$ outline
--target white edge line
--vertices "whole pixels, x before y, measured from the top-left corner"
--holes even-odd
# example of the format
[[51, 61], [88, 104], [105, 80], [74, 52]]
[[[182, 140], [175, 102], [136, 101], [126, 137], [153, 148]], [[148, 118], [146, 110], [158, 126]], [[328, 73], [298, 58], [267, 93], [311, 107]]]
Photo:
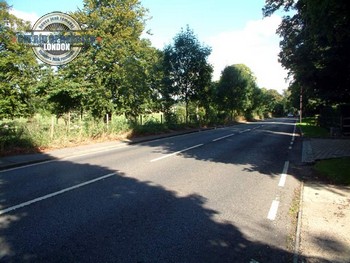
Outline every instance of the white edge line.
[[227, 136], [220, 137], [216, 139], [213, 139], [212, 142], [214, 142], [227, 138], [232, 136], [236, 134], [231, 134], [229, 135], [225, 135]]
[[170, 157], [174, 155], [176, 155], [183, 152], [199, 147], [203, 146], [205, 144], [200, 144], [190, 147], [187, 148], [173, 153], [162, 156], [151, 160], [150, 162], [154, 162], [157, 161]]
[[66, 188], [56, 192], [51, 193], [41, 197], [36, 198], [26, 202], [24, 202], [20, 204], [6, 208], [7, 209], [0, 210], [0, 215], [10, 212], [17, 209], [22, 208], [41, 201], [45, 200], [64, 193], [93, 183], [101, 180], [105, 179], [114, 175], [116, 175], [115, 173], [111, 173], [91, 180], [83, 183], [78, 184], [74, 186]]
[[[0, 171], [0, 173], [8, 172], [12, 171], [40, 165], [45, 164], [52, 162], [56, 162], [73, 158], [76, 158], [88, 155], [93, 155], [93, 154], [105, 152], [110, 151], [117, 150], [129, 147], [129, 145], [120, 145], [118, 146], [110, 146], [106, 148], [98, 149], [94, 151], [79, 153], [81, 154], [72, 155], [59, 158], [61, 157], [54, 158], [56, 157], [53, 156], [51, 160], [43, 161], [42, 162], [38, 161], [38, 162], [21, 166], [7, 169], [3, 170]], [[50, 155], [50, 153], [47, 153], [47, 155]]]
[[279, 203], [279, 201], [275, 200], [273, 200], [268, 214], [267, 217], [268, 219], [273, 221], [274, 220], [275, 220], [277, 214]]
[[0, 171], [0, 174], [3, 173], [12, 171], [20, 169], [22, 169], [30, 167], [48, 163], [57, 161], [60, 159], [50, 159], [52, 160], [41, 161], [43, 162], [39, 161], [35, 163], [24, 165], [19, 167], [15, 167], [3, 170]]

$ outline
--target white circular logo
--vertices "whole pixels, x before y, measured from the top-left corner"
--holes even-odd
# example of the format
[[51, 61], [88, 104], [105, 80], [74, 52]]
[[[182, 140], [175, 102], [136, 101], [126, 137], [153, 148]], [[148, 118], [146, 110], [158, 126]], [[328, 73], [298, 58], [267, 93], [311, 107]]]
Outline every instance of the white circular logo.
[[53, 12], [43, 16], [37, 20], [32, 29], [32, 37], [31, 42], [33, 43], [32, 48], [35, 54], [42, 62], [55, 66], [63, 65], [68, 63], [77, 57], [81, 49], [81, 44], [84, 40], [84, 37], [80, 35], [81, 29], [80, 25], [70, 16], [61, 12]]

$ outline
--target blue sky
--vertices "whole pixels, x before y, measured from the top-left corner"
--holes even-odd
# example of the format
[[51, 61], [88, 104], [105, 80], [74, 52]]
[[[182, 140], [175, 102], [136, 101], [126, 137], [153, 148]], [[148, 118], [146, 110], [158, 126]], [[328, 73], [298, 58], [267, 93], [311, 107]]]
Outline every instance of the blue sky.
[[[212, 47], [212, 53], [208, 61], [214, 65], [214, 79], [218, 79], [225, 66], [239, 63], [243, 63], [250, 67], [255, 74], [259, 87], [273, 88], [280, 92], [288, 86], [284, 79], [287, 74], [281, 67], [277, 60], [277, 55], [279, 51], [279, 39], [275, 32], [282, 18], [276, 14], [272, 17], [263, 19], [261, 10], [264, 5], [264, 0], [147, 0], [141, 0], [142, 5], [149, 9], [149, 16], [153, 18], [146, 23], [146, 30], [150, 29], [153, 35], [149, 37], [155, 47], [162, 49], [164, 45], [169, 44], [182, 27], [190, 26], [198, 37], [200, 41]], [[62, 0], [58, 1], [42, 0], [7, 0], [9, 4], [13, 6], [13, 13], [22, 18], [34, 22], [41, 16], [53, 11], [69, 12], [83, 7], [83, 0]]]

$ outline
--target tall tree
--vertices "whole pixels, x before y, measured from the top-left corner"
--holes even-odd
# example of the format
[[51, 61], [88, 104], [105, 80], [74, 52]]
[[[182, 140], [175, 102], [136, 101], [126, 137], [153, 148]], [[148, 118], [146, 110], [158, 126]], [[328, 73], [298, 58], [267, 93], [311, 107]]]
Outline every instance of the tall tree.
[[[151, 69], [155, 60], [157, 59], [156, 50], [150, 46], [149, 41], [141, 40], [141, 35], [144, 29], [146, 11], [138, 0], [114, 0], [106, 1], [84, 0], [84, 8], [72, 14], [81, 24], [88, 34], [97, 37], [97, 41], [92, 45], [86, 47], [82, 53], [72, 63], [71, 70], [76, 72], [71, 76], [78, 74], [83, 80], [89, 88], [86, 91], [84, 104], [96, 117], [100, 117], [107, 113], [113, 112], [124, 113], [129, 117], [133, 118], [145, 109], [151, 91], [150, 78]], [[80, 70], [75, 70], [76, 67], [80, 67]]]
[[272, 114], [274, 116], [282, 116], [284, 113], [284, 107], [283, 96], [273, 89], [262, 89], [263, 93], [263, 98], [265, 106], [265, 114], [268, 115]]
[[292, 10], [294, 14], [285, 16], [277, 32], [282, 38], [281, 44], [280, 60], [283, 66], [288, 69], [290, 74], [293, 78], [294, 82], [291, 87], [293, 95], [302, 91], [306, 98], [320, 99], [324, 104], [346, 102], [350, 102], [350, 52], [349, 48], [350, 42], [350, 1], [344, 0], [267, 0], [263, 12], [265, 16], [269, 16], [282, 7], [286, 12]]
[[185, 30], [183, 29], [175, 36], [173, 44], [165, 47], [164, 52], [164, 76], [165, 74], [163, 96], [167, 98], [167, 105], [170, 106], [172, 101], [177, 99], [184, 102], [186, 107], [186, 122], [188, 122], [188, 110], [189, 102], [194, 99], [200, 99], [206, 87], [210, 85], [211, 79], [212, 68], [207, 59], [211, 52], [211, 48], [201, 44], [192, 30], [187, 26]]
[[39, 67], [31, 49], [16, 41], [16, 31], [23, 31], [31, 29], [29, 23], [22, 20], [9, 13], [10, 7], [6, 2], [0, 2], [0, 118], [12, 118], [20, 116], [27, 116], [33, 114], [34, 110], [33, 100], [34, 94], [34, 89], [37, 82]]
[[220, 102], [222, 109], [228, 111], [231, 117], [232, 122], [234, 114], [243, 114], [250, 108], [252, 103], [251, 98], [253, 91], [256, 86], [255, 78], [252, 72], [246, 65], [242, 64], [236, 64], [234, 65], [225, 67], [225, 68], [222, 72], [218, 85], [218, 98]]

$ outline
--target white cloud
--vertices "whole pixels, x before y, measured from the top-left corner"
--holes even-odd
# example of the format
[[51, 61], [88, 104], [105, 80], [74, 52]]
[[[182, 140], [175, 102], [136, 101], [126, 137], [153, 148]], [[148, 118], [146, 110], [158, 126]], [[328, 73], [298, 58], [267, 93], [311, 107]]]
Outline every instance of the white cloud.
[[275, 89], [281, 92], [289, 86], [285, 81], [287, 74], [278, 61], [278, 54], [280, 50], [279, 45], [279, 39], [276, 34], [276, 30], [282, 19], [277, 16], [272, 16], [261, 20], [249, 21], [243, 29], [230, 32], [223, 32], [209, 38], [204, 42], [212, 47], [212, 53], [208, 60], [214, 67], [214, 80], [218, 80], [222, 71], [226, 66], [234, 64], [246, 64], [253, 72], [257, 78], [258, 87], [265, 87], [269, 89]]
[[19, 18], [20, 18], [26, 21], [29, 21], [31, 24], [33, 26], [35, 22], [39, 19], [39, 17], [35, 12], [29, 13], [21, 11], [15, 9], [11, 9], [10, 12], [12, 14]]

